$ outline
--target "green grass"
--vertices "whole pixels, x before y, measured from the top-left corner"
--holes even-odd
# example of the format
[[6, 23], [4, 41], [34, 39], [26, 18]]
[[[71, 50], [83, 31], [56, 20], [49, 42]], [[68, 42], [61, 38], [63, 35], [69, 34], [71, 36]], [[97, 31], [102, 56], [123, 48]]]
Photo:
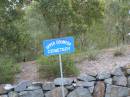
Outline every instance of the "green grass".
[[19, 64], [15, 64], [15, 61], [12, 59], [8, 57], [3, 56], [5, 57], [1, 56], [0, 56], [0, 84], [7, 83], [12, 83], [14, 80], [15, 74], [19, 72], [20, 71], [19, 68]]
[[[55, 78], [60, 76], [59, 61], [58, 56], [50, 56], [48, 57], [40, 56], [37, 61], [38, 65], [39, 63], [39, 67], [40, 77], [43, 78]], [[64, 76], [68, 77], [71, 76], [76, 76], [79, 72], [79, 71], [76, 67], [74, 63], [74, 62], [73, 58], [69, 55], [64, 55], [62, 56], [63, 70]]]

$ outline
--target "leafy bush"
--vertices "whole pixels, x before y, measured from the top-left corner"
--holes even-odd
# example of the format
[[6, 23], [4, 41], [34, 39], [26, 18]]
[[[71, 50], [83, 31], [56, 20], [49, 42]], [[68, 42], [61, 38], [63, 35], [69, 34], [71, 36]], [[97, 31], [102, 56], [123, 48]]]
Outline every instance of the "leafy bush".
[[[48, 57], [40, 56], [37, 61], [37, 62], [39, 65], [40, 77], [43, 78], [52, 78], [59, 77], [60, 75], [59, 61], [58, 56], [50, 56]], [[73, 76], [78, 74], [79, 72], [78, 70], [74, 64], [74, 62], [71, 56], [68, 55], [64, 55], [64, 57], [62, 57], [63, 68], [64, 76]]]
[[15, 64], [15, 61], [12, 59], [8, 57], [1, 57], [0, 55], [0, 84], [3, 83], [1, 84], [6, 83], [10, 83], [14, 81], [14, 77], [16, 77], [14, 75], [19, 72], [19, 64]]

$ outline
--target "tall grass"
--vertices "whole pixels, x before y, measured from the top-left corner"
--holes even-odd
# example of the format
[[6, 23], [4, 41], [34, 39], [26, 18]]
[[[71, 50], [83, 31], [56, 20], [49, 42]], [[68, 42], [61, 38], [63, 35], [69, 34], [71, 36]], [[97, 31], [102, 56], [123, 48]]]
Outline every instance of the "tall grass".
[[4, 56], [0, 56], [0, 84], [7, 83], [12, 83], [14, 81], [15, 75], [18, 71], [19, 73], [19, 64], [15, 64], [15, 61], [13, 59], [6, 56], [2, 57]]
[[[59, 61], [58, 56], [50, 56], [48, 57], [40, 56], [37, 61], [37, 62], [39, 65], [40, 77], [43, 78], [55, 78], [60, 76]], [[74, 63], [74, 62], [73, 58], [69, 55], [64, 55], [63, 57], [62, 55], [63, 70], [64, 76], [68, 77], [69, 76], [74, 76], [78, 74], [79, 72]]]

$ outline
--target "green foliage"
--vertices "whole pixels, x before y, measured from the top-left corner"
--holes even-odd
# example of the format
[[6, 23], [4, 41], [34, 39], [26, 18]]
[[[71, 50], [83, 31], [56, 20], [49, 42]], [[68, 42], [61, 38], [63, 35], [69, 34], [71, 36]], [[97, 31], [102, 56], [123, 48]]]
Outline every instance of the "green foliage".
[[[59, 77], [60, 75], [59, 61], [58, 56], [54, 56], [46, 57], [42, 56], [40, 57], [39, 57], [37, 61], [39, 65], [40, 77], [43, 78], [49, 78], [53, 77], [51, 78]], [[62, 57], [63, 67], [64, 76], [73, 76], [78, 74], [79, 72], [75, 65], [74, 64], [74, 60], [68, 55], [64, 55], [66, 56]]]
[[15, 61], [12, 59], [8, 57], [6, 57], [0, 56], [0, 82], [1, 84], [6, 83], [11, 83], [15, 80], [14, 79], [16, 73], [20, 72], [19, 68], [19, 64], [15, 64]]

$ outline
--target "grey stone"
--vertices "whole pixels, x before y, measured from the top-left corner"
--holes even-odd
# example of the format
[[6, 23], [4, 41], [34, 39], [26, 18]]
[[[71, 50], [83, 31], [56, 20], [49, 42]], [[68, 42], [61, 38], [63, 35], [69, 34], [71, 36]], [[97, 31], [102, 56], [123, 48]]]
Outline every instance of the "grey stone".
[[111, 74], [108, 72], [100, 72], [99, 74], [98, 72], [97, 78], [98, 80], [102, 80], [110, 78]]
[[63, 80], [61, 78], [57, 78], [54, 80], [54, 84], [60, 86], [62, 85], [62, 80], [63, 82], [63, 85], [71, 85], [73, 83], [73, 79], [69, 78], [63, 78]]
[[14, 86], [10, 84], [6, 84], [4, 87], [4, 90], [8, 91], [12, 91], [10, 90], [14, 89]]
[[67, 97], [92, 97], [92, 96], [88, 89], [80, 87], [78, 88], [73, 91], [69, 93]]
[[105, 82], [104, 80], [105, 84], [112, 84], [112, 78], [107, 78], [109, 79], [105, 79]]
[[14, 89], [16, 92], [20, 92], [26, 90], [26, 88], [32, 84], [31, 81], [21, 81], [19, 84], [14, 87]]
[[126, 71], [129, 76], [130, 74], [130, 69], [127, 69]]
[[129, 91], [127, 87], [124, 87], [112, 85], [107, 85], [106, 90], [106, 92], [105, 97], [125, 97], [129, 96]]
[[44, 95], [42, 89], [37, 89], [39, 90], [30, 91], [26, 91], [20, 92], [18, 97], [44, 97]]
[[65, 88], [69, 91], [71, 91], [75, 89], [76, 88], [72, 85], [68, 86], [65, 86]]
[[73, 91], [69, 93], [67, 97], [92, 97], [92, 96], [88, 89], [80, 87], [78, 88]]
[[8, 97], [18, 97], [18, 93], [14, 92], [9, 92], [8, 95]]
[[55, 88], [55, 84], [52, 82], [47, 82], [42, 85], [43, 90], [48, 91], [49, 91]]
[[95, 72], [89, 72], [86, 74], [94, 77], [98, 76], [97, 75], [97, 73]]
[[8, 95], [0, 95], [0, 97], [8, 97]]
[[103, 81], [98, 81], [95, 86], [94, 90], [93, 97], [104, 97], [105, 95], [105, 85]]
[[128, 83], [128, 87], [130, 87], [130, 77], [129, 75], [127, 79]]
[[[58, 87], [54, 89], [50, 91], [48, 91], [45, 95], [45, 97], [62, 97], [62, 88], [60, 87]], [[64, 88], [65, 97], [67, 95], [68, 93], [67, 89]]]
[[43, 83], [41, 82], [32, 82], [32, 85], [37, 86], [38, 86], [42, 87]]
[[115, 76], [114, 75], [113, 80], [114, 85], [125, 86], [127, 85], [127, 78], [124, 76]]
[[95, 81], [97, 79], [95, 77], [85, 74], [80, 74], [78, 78], [77, 79], [81, 81]]
[[85, 87], [85, 88], [94, 86], [95, 82], [94, 81], [90, 82], [88, 82], [78, 81], [77, 84], [78, 87]]
[[32, 85], [30, 86], [25, 90], [31, 91], [39, 89], [41, 89], [41, 87], [40, 86]]
[[117, 76], [124, 76], [124, 74], [120, 67], [118, 68], [116, 68], [112, 73], [112, 75]]
[[94, 92], [94, 86], [90, 87], [88, 87], [89, 90], [91, 94]]

